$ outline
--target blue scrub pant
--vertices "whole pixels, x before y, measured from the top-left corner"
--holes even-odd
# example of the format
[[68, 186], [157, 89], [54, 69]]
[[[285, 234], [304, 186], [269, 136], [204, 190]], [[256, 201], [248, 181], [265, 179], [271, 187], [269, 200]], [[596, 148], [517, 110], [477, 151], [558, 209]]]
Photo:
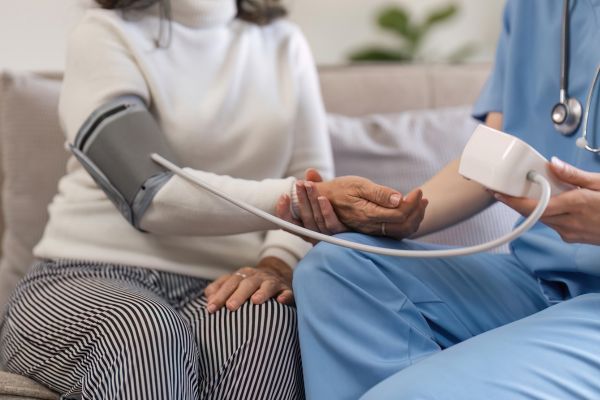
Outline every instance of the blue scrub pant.
[[[486, 254], [450, 259], [402, 259], [369, 254], [321, 243], [305, 258], [296, 270], [294, 280], [307, 396], [309, 400], [384, 399], [595, 399], [600, 398], [600, 294], [588, 294], [552, 306], [542, 292], [536, 277], [512, 255]], [[400, 242], [354, 234], [344, 234], [345, 238], [356, 242], [405, 249], [430, 249], [434, 246], [408, 241]]]

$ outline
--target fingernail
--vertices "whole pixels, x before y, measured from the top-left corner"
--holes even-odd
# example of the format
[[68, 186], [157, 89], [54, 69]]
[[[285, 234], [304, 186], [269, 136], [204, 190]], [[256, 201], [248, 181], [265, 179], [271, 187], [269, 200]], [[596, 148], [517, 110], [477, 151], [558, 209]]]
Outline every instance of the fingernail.
[[313, 186], [314, 185], [310, 182], [306, 182], [305, 185], [306, 188], [308, 193], [312, 192]]
[[393, 206], [398, 206], [402, 200], [402, 196], [401, 196], [397, 194], [393, 194], [390, 198], [390, 201]]
[[233, 301], [231, 301], [227, 303], [227, 305], [230, 310], [234, 310], [237, 309], [238, 305], [237, 302]]
[[217, 308], [215, 304], [209, 304], [207, 307], [208, 312], [212, 314], [213, 313], [217, 310]]
[[494, 196], [496, 200], [501, 201], [504, 199], [504, 196], [498, 193], [495, 193]]
[[566, 169], [567, 165], [561, 160], [557, 157], [552, 157], [551, 159], [551, 163], [557, 168], [562, 170]]

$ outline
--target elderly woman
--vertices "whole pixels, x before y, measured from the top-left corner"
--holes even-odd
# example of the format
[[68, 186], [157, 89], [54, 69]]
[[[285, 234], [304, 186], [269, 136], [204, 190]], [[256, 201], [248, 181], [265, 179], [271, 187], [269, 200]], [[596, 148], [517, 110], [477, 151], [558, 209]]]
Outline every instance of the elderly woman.
[[[304, 396], [291, 283], [292, 269], [307, 250], [307, 243], [228, 206], [171, 175], [136, 216], [136, 226], [130, 225], [78, 161], [72, 158], [50, 209], [50, 220], [35, 253], [39, 260], [14, 294], [1, 327], [0, 361], [8, 370], [29, 376], [69, 398], [106, 399], [300, 399]], [[203, 180], [272, 213], [281, 194], [292, 194], [293, 183], [310, 166], [332, 176], [332, 161], [314, 63], [304, 37], [295, 26], [278, 18], [285, 13], [277, 1], [223, 0], [97, 0], [102, 9], [89, 9], [70, 37], [65, 79], [60, 101], [60, 116], [69, 143], [74, 143], [83, 124], [97, 110], [121, 98], [131, 98], [151, 112], [177, 159]]]

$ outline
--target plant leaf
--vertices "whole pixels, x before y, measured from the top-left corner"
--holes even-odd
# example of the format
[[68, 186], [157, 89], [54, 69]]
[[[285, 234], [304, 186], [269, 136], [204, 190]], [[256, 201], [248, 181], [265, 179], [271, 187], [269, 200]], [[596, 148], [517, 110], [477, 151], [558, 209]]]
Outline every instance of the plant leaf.
[[389, 7], [385, 9], [379, 14], [378, 21], [378, 25], [383, 29], [392, 31], [405, 38], [409, 38], [411, 35], [410, 16], [407, 10], [403, 8], [394, 6], [395, 7]]
[[381, 61], [390, 62], [405, 62], [410, 61], [410, 57], [404, 53], [400, 51], [392, 50], [379, 47], [372, 47], [359, 50], [353, 53], [349, 57], [351, 61], [372, 61], [383, 62]]
[[450, 4], [450, 5], [437, 9], [431, 12], [427, 17], [423, 25], [423, 29], [427, 29], [435, 25], [440, 23], [445, 22], [455, 16], [458, 12], [458, 8], [455, 4]]

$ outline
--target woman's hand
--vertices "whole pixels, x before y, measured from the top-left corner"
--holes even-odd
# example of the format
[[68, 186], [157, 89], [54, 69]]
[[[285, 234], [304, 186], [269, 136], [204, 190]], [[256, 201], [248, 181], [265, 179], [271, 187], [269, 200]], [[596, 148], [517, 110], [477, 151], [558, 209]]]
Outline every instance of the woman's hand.
[[[319, 195], [317, 190], [312, 191], [312, 184], [316, 182], [322, 182], [323, 180], [319, 173], [314, 169], [308, 169], [305, 175], [306, 182], [298, 181], [296, 184], [296, 189], [299, 199], [299, 208], [297, 217], [291, 213], [292, 201], [289, 195], [285, 195], [281, 196], [276, 207], [276, 213], [278, 217], [302, 227], [328, 235], [332, 235], [348, 231], [350, 229], [340, 222], [330, 202], [324, 197]], [[301, 237], [306, 241], [314, 245], [319, 241], [306, 237]], [[306, 185], [309, 185], [311, 189], [305, 189]], [[308, 196], [308, 190], [310, 190], [312, 195]]]
[[280, 304], [294, 305], [294, 299], [292, 289], [292, 269], [285, 263], [276, 257], [264, 257], [255, 268], [248, 267], [242, 268], [234, 273], [223, 276], [212, 283], [204, 290], [208, 303], [207, 308], [210, 314], [216, 312], [224, 306], [230, 311], [237, 311], [246, 301], [251, 300], [254, 305], [262, 304], [274, 297]]
[[[583, 171], [563, 162], [557, 158], [553, 158], [549, 166], [550, 171], [563, 182], [580, 187], [563, 193], [552, 198], [546, 211], [540, 220], [557, 231], [563, 240], [570, 243], [584, 243], [600, 245], [600, 174]], [[537, 204], [537, 200], [518, 198], [497, 194], [495, 198], [524, 215], [529, 215]]]
[[327, 234], [335, 234], [352, 229], [367, 234], [392, 237], [402, 239], [410, 236], [416, 232], [423, 219], [428, 200], [422, 199], [422, 193], [419, 189], [411, 193], [405, 198], [397, 191], [374, 183], [364, 178], [350, 176], [335, 179], [328, 182], [323, 182], [318, 178], [316, 182], [306, 181], [298, 181], [296, 189], [298, 196], [298, 219], [293, 218], [289, 210], [290, 196], [283, 196], [277, 208], [277, 212], [280, 217], [298, 225], [302, 225], [309, 229]]

